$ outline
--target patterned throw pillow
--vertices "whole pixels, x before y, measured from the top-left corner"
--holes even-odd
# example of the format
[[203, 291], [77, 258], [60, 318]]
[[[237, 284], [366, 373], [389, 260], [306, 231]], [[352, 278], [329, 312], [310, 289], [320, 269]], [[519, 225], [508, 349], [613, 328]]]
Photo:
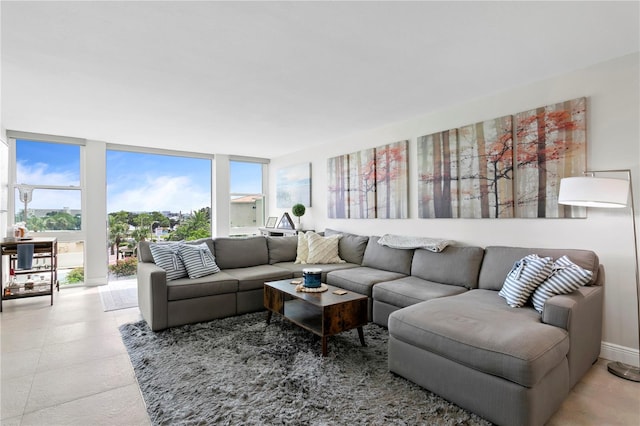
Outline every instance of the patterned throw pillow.
[[585, 285], [591, 280], [593, 274], [592, 271], [586, 270], [575, 264], [567, 256], [563, 256], [554, 262], [552, 273], [534, 292], [532, 296], [532, 300], [534, 307], [538, 312], [542, 313], [546, 300], [555, 295], [564, 294], [568, 294]]
[[166, 276], [167, 280], [174, 280], [179, 278], [183, 278], [188, 276], [187, 270], [178, 252], [179, 243], [151, 243], [149, 246], [155, 264], [157, 265], [166, 271]]
[[298, 237], [297, 254], [296, 259], [294, 263], [299, 264], [306, 264], [309, 253], [308, 242], [308, 235], [315, 234], [315, 233], [311, 231], [307, 231], [306, 233], [301, 233], [303, 232], [298, 233]]
[[340, 234], [334, 235], [327, 237], [322, 237], [317, 234], [313, 233], [307, 237], [308, 241], [308, 250], [309, 252], [307, 260], [307, 264], [321, 264], [344, 263], [346, 262], [339, 257], [339, 242], [342, 235]]
[[499, 295], [506, 299], [508, 305], [512, 307], [520, 307], [524, 306], [529, 297], [540, 284], [552, 273], [553, 261], [551, 257], [540, 258], [537, 254], [531, 254], [521, 259], [515, 263], [512, 269], [508, 274]]
[[189, 278], [193, 279], [216, 273], [220, 271], [220, 269], [215, 262], [215, 258], [209, 249], [206, 243], [202, 243], [198, 245], [183, 244], [179, 245], [179, 254], [186, 267]]

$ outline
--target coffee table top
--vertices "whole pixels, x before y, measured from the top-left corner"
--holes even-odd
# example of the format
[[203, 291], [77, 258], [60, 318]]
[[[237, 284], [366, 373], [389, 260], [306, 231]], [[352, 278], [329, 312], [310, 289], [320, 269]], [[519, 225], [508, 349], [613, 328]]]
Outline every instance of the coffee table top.
[[315, 293], [299, 292], [296, 291], [296, 285], [291, 283], [292, 279], [286, 279], [277, 281], [265, 282], [266, 285], [319, 307], [334, 305], [354, 300], [367, 299], [367, 296], [349, 291], [343, 295], [334, 294], [333, 291], [343, 289], [335, 286], [324, 284], [328, 286], [328, 291]]

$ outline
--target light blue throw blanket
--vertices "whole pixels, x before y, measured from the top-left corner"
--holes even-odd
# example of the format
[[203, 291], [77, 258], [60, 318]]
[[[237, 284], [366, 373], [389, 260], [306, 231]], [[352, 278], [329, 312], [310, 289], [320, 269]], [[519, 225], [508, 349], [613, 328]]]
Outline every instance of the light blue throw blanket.
[[32, 269], [32, 264], [34, 249], [34, 244], [18, 244], [17, 246], [18, 266], [17, 264], [18, 269]]

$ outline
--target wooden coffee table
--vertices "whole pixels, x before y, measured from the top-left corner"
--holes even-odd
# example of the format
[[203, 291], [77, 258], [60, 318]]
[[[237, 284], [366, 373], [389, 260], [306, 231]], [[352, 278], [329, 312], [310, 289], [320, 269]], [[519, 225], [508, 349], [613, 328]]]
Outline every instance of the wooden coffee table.
[[268, 309], [266, 321], [269, 325], [274, 311], [295, 324], [321, 337], [322, 341], [322, 355], [327, 357], [327, 337], [345, 331], [356, 328], [362, 345], [366, 346], [362, 327], [368, 323], [368, 297], [350, 291], [343, 295], [339, 295], [332, 293], [340, 288], [328, 285], [328, 291], [317, 293], [296, 292], [296, 285], [291, 284], [291, 279], [276, 281], [264, 283], [264, 306]]

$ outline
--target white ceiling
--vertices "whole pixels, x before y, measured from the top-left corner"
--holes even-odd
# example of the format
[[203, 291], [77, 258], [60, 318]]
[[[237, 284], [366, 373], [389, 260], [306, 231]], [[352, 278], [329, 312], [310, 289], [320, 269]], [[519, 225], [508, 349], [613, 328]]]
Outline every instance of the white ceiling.
[[272, 158], [355, 133], [580, 68], [640, 50], [639, 2], [145, 2], [2, 2], [2, 125], [8, 129], [92, 139], [121, 144]]

